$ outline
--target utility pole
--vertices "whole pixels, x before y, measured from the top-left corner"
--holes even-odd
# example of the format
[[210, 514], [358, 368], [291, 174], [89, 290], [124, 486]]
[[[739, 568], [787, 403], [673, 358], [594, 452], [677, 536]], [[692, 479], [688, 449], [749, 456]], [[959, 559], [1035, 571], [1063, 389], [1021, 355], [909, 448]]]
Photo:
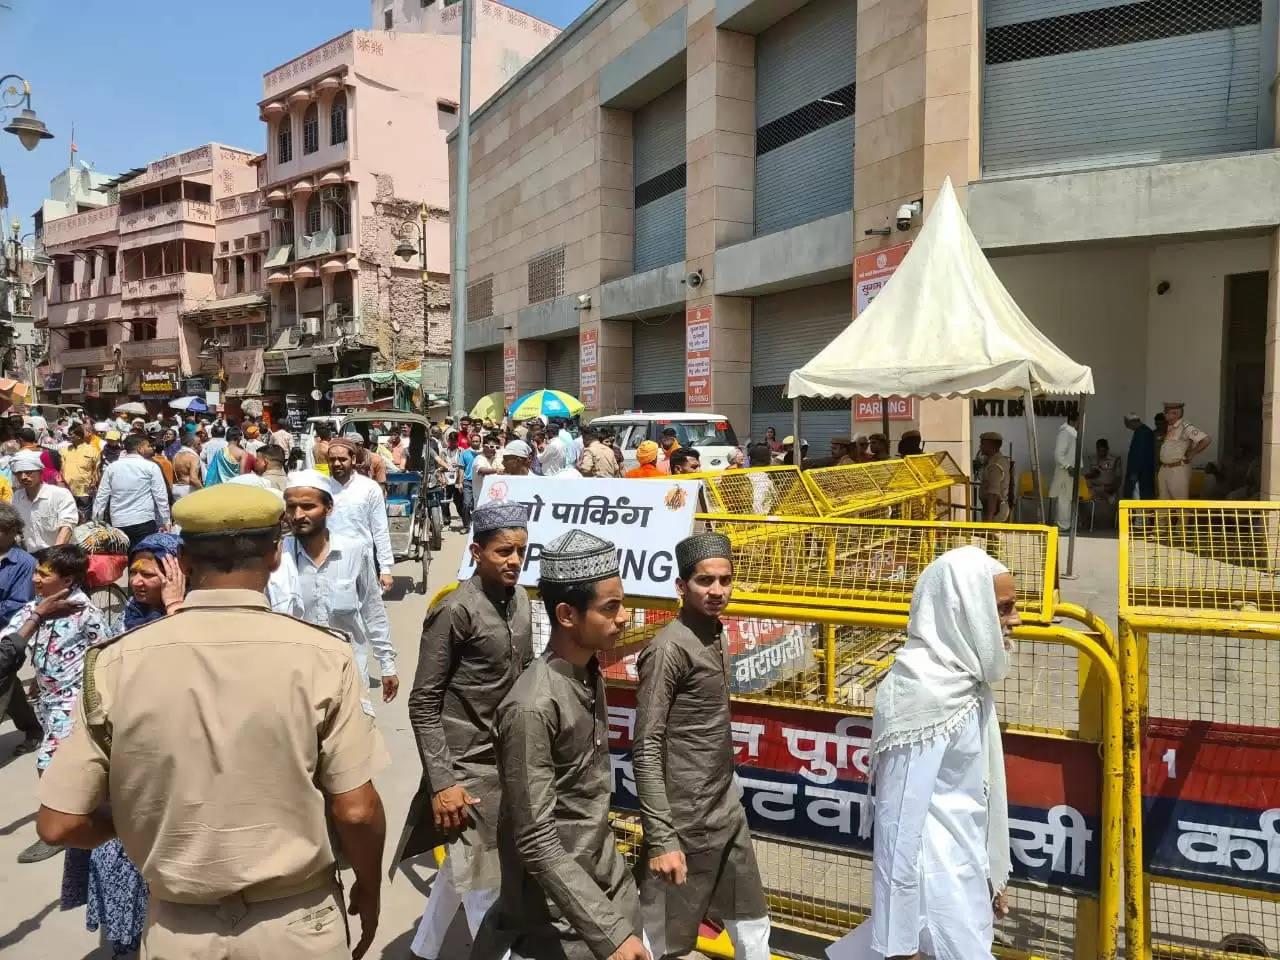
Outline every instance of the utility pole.
[[457, 189], [453, 213], [455, 232], [452, 272], [452, 341], [450, 375], [450, 404], [454, 415], [465, 413], [465, 328], [467, 312], [467, 286], [470, 129], [471, 55], [474, 20], [474, 0], [462, 0], [461, 45], [461, 64], [457, 161]]

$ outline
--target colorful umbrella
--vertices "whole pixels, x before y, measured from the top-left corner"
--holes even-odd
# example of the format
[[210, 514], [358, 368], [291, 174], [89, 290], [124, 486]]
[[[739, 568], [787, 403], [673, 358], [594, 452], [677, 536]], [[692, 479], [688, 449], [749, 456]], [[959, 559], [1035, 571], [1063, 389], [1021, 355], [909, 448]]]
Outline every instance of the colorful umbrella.
[[146, 408], [142, 403], [134, 401], [130, 401], [119, 404], [114, 408], [113, 412], [139, 416], [144, 416], [147, 412]]
[[569, 394], [559, 390], [541, 389], [526, 395], [517, 400], [509, 410], [509, 416], [516, 421], [526, 420], [534, 417], [551, 418], [569, 418], [579, 415], [585, 408], [581, 401]]
[[487, 419], [497, 422], [502, 419], [505, 408], [505, 397], [503, 392], [497, 391], [486, 395], [479, 400], [471, 410], [469, 416], [474, 419]]
[[179, 398], [169, 402], [170, 408], [193, 413], [197, 413], [208, 412], [209, 408], [203, 400], [196, 396], [191, 395]]

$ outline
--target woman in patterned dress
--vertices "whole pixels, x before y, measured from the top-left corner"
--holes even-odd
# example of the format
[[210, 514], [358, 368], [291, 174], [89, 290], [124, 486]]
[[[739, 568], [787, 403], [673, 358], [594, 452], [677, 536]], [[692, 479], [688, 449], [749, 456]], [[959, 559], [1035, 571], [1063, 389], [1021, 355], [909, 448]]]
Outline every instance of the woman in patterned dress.
[[[32, 705], [45, 733], [37, 752], [37, 774], [46, 769], [59, 743], [70, 733], [74, 720], [76, 701], [82, 686], [85, 651], [108, 637], [104, 616], [82, 590], [88, 562], [83, 549], [73, 544], [61, 544], [36, 552], [37, 565], [32, 577], [36, 598], [20, 607], [0, 633], [0, 640], [9, 638], [26, 644], [26, 654], [35, 669], [36, 696]], [[59, 851], [39, 841], [19, 854], [19, 863], [38, 862]]]

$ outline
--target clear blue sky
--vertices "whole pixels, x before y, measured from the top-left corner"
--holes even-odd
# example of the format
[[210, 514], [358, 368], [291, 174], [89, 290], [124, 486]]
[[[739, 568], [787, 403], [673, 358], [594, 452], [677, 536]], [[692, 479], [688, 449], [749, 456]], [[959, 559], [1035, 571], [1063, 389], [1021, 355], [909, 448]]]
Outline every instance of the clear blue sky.
[[[91, 162], [97, 170], [115, 173], [210, 140], [262, 151], [265, 134], [256, 110], [263, 72], [347, 30], [370, 27], [370, 0], [221, 0], [213, 5], [181, 0], [0, 0], [0, 76], [17, 72], [31, 84], [33, 109], [56, 136], [28, 153], [12, 135], [0, 133], [0, 167], [7, 181], [11, 204], [3, 223], [20, 215], [24, 233], [32, 229], [31, 217], [46, 193], [49, 179], [66, 165], [73, 121], [79, 160]], [[591, 0], [507, 0], [514, 6], [563, 28], [585, 9]]]

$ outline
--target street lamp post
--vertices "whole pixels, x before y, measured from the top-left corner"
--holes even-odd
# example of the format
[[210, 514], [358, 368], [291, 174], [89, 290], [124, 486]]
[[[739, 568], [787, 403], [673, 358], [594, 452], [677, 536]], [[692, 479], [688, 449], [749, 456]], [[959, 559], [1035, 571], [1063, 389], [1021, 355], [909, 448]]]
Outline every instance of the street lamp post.
[[51, 139], [53, 135], [38, 117], [31, 105], [31, 89], [29, 83], [17, 74], [10, 74], [0, 78], [0, 88], [10, 80], [19, 81], [21, 88], [13, 84], [0, 90], [0, 111], [9, 111], [21, 108], [20, 113], [5, 127], [3, 131], [16, 135], [27, 151], [33, 150], [42, 139]]
[[[418, 221], [408, 219], [402, 222], [399, 229], [401, 239], [394, 253], [407, 263], [416, 253], [420, 260], [420, 276], [422, 292], [422, 313], [424, 348], [429, 336], [429, 281], [427, 251], [428, 210], [426, 204], [421, 203]], [[427, 399], [423, 393], [422, 400], [425, 409]], [[411, 240], [416, 232], [417, 246]]]

